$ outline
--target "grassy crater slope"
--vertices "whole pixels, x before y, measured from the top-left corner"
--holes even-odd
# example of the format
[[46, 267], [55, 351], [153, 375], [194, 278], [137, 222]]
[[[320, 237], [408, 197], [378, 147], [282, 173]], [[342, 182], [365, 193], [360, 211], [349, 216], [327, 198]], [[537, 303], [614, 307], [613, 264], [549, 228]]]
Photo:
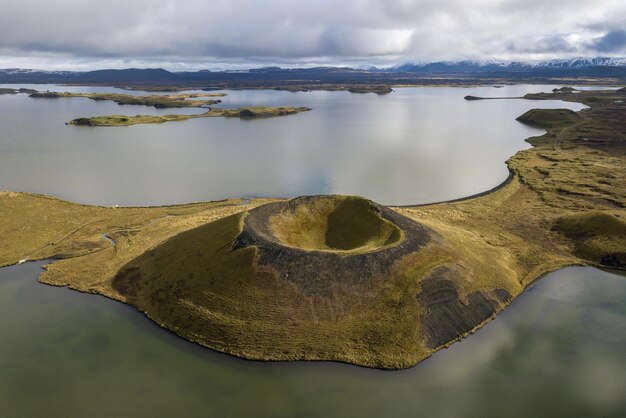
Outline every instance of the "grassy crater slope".
[[552, 229], [561, 233], [573, 241], [576, 255], [581, 258], [610, 267], [626, 268], [626, 224], [619, 213], [589, 211], [568, 215], [557, 218]]
[[245, 119], [254, 119], [274, 117], [290, 115], [311, 110], [310, 108], [304, 107], [247, 107], [236, 109], [213, 109], [201, 114], [185, 115], [178, 114], [156, 115], [137, 115], [133, 116], [119, 115], [113, 115], [82, 118], [78, 118], [68, 122], [69, 125], [97, 127], [95, 126], [127, 126], [139, 124], [149, 124], [188, 120], [197, 118], [216, 117], [238, 118]]
[[[448, 340], [440, 336], [457, 336], [470, 330], [493, 315], [510, 298], [509, 283], [494, 283], [496, 290], [473, 290], [466, 301], [460, 301], [458, 281], [463, 279], [432, 255], [445, 250], [432, 231], [389, 209], [358, 197], [330, 196], [314, 196], [270, 204], [205, 225], [178, 235], [128, 263], [113, 279], [112, 286], [126, 301], [138, 307], [159, 324], [203, 345], [243, 357], [255, 359], [280, 359], [335, 360], [379, 367], [399, 368], [411, 365]], [[312, 213], [306, 233], [307, 237], [357, 233], [358, 240], [347, 236], [353, 251], [329, 250], [326, 239], [323, 250], [290, 246], [292, 238], [276, 232], [276, 216], [281, 224], [295, 212], [303, 220], [303, 213]], [[451, 292], [450, 307], [423, 309], [443, 291]], [[342, 217], [349, 214], [358, 221], [340, 230], [331, 230], [336, 214]], [[423, 297], [425, 302], [419, 303], [414, 297], [403, 301], [402, 288]], [[382, 226], [390, 225], [402, 234], [401, 238]], [[361, 245], [372, 240], [380, 244], [376, 247]], [[391, 235], [396, 235], [392, 246], [388, 241]]]
[[551, 121], [547, 133], [529, 140], [535, 147], [517, 153], [507, 162], [513, 176], [505, 186], [489, 194], [464, 201], [390, 209], [353, 197], [287, 201], [255, 200], [245, 207], [239, 200], [157, 208], [107, 208], [79, 205], [25, 193], [0, 193], [0, 236], [0, 264], [7, 265], [23, 259], [64, 258], [49, 266], [39, 280], [54, 285], [68, 285], [76, 290], [99, 293], [137, 306], [158, 323], [191, 340], [241, 357], [270, 360], [336, 360], [380, 368], [408, 368], [488, 321], [543, 274], [571, 264], [626, 268], [626, 120], [625, 91], [562, 92], [533, 95], [534, 100], [558, 98], [590, 105], [575, 118], [537, 110], [536, 119]]
[[567, 109], [531, 109], [516, 119], [517, 121], [540, 128], [550, 128], [569, 125], [577, 123], [581, 121], [581, 117], [574, 111]]
[[288, 246], [307, 250], [359, 252], [376, 249], [396, 243], [401, 239], [401, 231], [392, 223], [382, 217], [367, 200], [354, 197], [343, 197], [338, 196], [334, 197], [312, 199], [308, 204], [293, 204], [262, 221], [269, 227], [269, 235], [275, 241]]

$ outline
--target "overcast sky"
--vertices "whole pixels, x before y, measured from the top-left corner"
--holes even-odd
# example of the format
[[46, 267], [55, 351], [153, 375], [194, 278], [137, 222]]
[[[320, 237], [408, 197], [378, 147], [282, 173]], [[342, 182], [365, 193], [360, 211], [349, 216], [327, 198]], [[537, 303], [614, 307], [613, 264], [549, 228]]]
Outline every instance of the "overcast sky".
[[529, 61], [557, 58], [604, 56], [626, 56], [626, 0], [242, 0], [2, 0], [0, 7], [0, 68], [16, 67], [52, 69], [78, 69], [137, 67], [162, 67], [174, 70], [255, 67], [268, 65], [295, 66], [324, 65], [388, 65], [407, 62], [472, 59], [519, 60]]

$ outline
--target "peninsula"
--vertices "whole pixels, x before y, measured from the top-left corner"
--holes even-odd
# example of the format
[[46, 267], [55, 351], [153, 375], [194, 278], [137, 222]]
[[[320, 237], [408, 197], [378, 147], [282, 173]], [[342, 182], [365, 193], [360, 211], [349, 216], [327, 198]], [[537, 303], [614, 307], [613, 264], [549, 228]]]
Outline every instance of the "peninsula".
[[66, 124], [81, 126], [126, 126], [140, 124], [145, 124], [162, 123], [176, 121], [183, 121], [196, 118], [219, 117], [249, 119], [267, 118], [290, 115], [311, 110], [311, 108], [305, 107], [247, 107], [235, 109], [212, 109], [204, 113], [187, 115], [181, 114], [153, 115], [137, 115], [133, 116], [119, 115], [100, 116], [94, 117], [73, 119]]

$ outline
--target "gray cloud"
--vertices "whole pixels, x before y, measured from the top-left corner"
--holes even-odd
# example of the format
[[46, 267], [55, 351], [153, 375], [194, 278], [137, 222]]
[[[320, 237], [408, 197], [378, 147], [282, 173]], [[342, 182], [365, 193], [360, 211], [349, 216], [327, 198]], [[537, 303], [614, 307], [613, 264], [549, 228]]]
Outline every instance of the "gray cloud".
[[552, 54], [576, 53], [580, 50], [577, 48], [562, 35], [550, 35], [543, 37], [528, 37], [514, 40], [507, 44], [508, 50], [517, 53], [523, 54], [544, 53]]
[[412, 60], [417, 61], [476, 58], [513, 59], [539, 59], [592, 54], [596, 52], [623, 53], [625, 32], [619, 29], [623, 22], [617, 17], [626, 15], [626, 2], [620, 0], [476, 0], [470, 2], [462, 0], [277, 0], [134, 0], [130, 2], [126, 0], [4, 0], [0, 17], [0, 66], [23, 66], [27, 64], [62, 67], [116, 66], [134, 63], [163, 65], [176, 68], [259, 64], [272, 63], [297, 65], [324, 64], [388, 64]]
[[610, 31], [600, 38], [593, 42], [593, 47], [594, 49], [601, 52], [624, 52], [626, 49], [626, 30], [620, 29], [616, 30]]

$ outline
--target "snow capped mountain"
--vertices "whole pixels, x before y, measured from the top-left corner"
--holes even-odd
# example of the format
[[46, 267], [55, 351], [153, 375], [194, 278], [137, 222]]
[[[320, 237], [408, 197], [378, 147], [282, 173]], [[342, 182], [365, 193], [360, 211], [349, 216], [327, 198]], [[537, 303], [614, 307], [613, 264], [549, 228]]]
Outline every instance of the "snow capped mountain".
[[616, 58], [598, 57], [596, 58], [582, 58], [562, 59], [539, 62], [505, 62], [493, 60], [473, 60], [406, 63], [386, 68], [369, 67], [361, 66], [357, 68], [328, 66], [322, 67], [298, 67], [294, 68], [266, 67], [242, 70], [177, 72], [173, 73], [160, 68], [142, 69], [99, 70], [86, 72], [56, 71], [48, 71], [16, 68], [0, 69], [0, 83], [150, 83], [183, 83], [187, 81], [197, 83], [204, 82], [208, 84], [215, 82], [253, 83], [249, 80], [298, 80], [322, 82], [355, 81], [366, 83], [400, 77], [404, 80], [411, 78], [438, 77], [451, 76], [469, 78], [500, 77], [504, 78], [563, 77], [578, 77], [582, 76], [619, 78], [626, 79], [626, 58]]
[[577, 58], [562, 60], [551, 60], [537, 64], [538, 67], [555, 68], [567, 69], [568, 68], [585, 68], [602, 66], [609, 67], [617, 67], [626, 66], [626, 58], [614, 58], [599, 57], [595, 58]]
[[508, 72], [563, 70], [563, 71], [572, 70], [591, 69], [601, 67], [626, 67], [626, 58], [613, 58], [599, 57], [597, 58], [584, 58], [562, 59], [532, 63], [515, 61], [513, 62], [507, 62], [492, 60], [481, 61], [475, 60], [451, 61], [445, 61], [422, 63], [406, 63], [391, 67], [386, 71], [393, 72], [426, 73], [471, 73], [494, 72]]
[[433, 62], [411, 63], [406, 63], [391, 67], [387, 70], [394, 72], [429, 72], [452, 71], [466, 72], [487, 71], [491, 71], [501, 69], [506, 67], [505, 63], [490, 60], [486, 61], [470, 60], [464, 60], [462, 61], [445, 61]]

